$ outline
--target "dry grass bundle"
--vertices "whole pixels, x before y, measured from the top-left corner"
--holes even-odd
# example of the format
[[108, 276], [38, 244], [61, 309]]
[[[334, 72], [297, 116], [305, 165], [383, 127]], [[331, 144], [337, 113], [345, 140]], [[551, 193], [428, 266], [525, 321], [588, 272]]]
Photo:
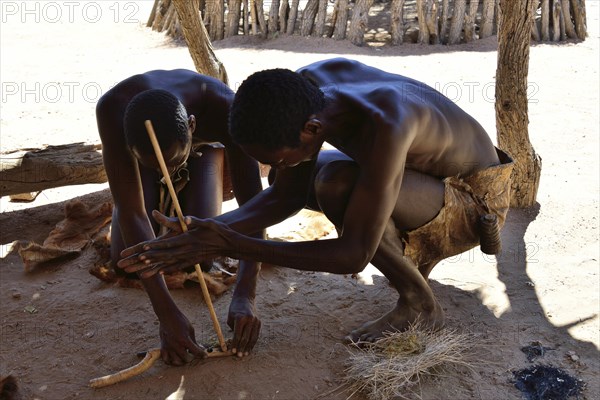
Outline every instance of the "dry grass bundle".
[[454, 330], [446, 329], [436, 331], [424, 328], [419, 324], [414, 324], [408, 330], [401, 332], [386, 332], [384, 337], [374, 343], [358, 343], [363, 346], [361, 351], [352, 351], [344, 380], [344, 385], [351, 393], [349, 398], [360, 391], [371, 399], [383, 399], [419, 397], [415, 390], [420, 385], [423, 378], [429, 376], [438, 376], [446, 374], [461, 367], [471, 368], [468, 358], [474, 337], [469, 334], [460, 333]]

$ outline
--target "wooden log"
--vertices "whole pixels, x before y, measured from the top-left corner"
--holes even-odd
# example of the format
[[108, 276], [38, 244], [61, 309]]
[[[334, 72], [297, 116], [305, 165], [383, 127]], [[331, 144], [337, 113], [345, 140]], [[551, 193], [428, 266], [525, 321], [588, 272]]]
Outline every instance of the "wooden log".
[[418, 37], [417, 42], [421, 44], [429, 44], [429, 29], [426, 22], [426, 0], [417, 0], [416, 2], [418, 25]]
[[211, 40], [222, 40], [224, 37], [224, 28], [225, 24], [224, 7], [224, 0], [211, 0], [213, 1], [207, 2], [206, 13], [204, 20], [205, 24], [208, 28], [209, 36]]
[[494, 22], [495, 0], [483, 0], [480, 29], [480, 38], [485, 38], [493, 35]]
[[466, 0], [455, 0], [453, 14], [452, 19], [450, 24], [450, 28], [448, 42], [450, 44], [455, 44], [459, 43], [461, 39], [461, 35], [465, 17], [466, 5]]
[[404, 17], [403, 13], [405, 0], [393, 0], [391, 7], [391, 26], [390, 28], [392, 44], [394, 45], [398, 45], [403, 43], [404, 30]]
[[319, 4], [318, 9], [315, 25], [314, 32], [314, 37], [323, 37], [325, 30], [325, 26], [327, 15], [327, 10], [328, 0], [319, 0]]
[[364, 34], [368, 26], [368, 13], [374, 1], [375, 0], [357, 0], [352, 11], [352, 16], [348, 32], [348, 38], [355, 46], [362, 46], [364, 43]]
[[146, 25], [148, 27], [152, 27], [153, 22], [155, 18], [158, 6], [159, 6], [160, 0], [155, 0], [150, 14]]
[[264, 12], [264, 4], [263, 0], [255, 0], [256, 17], [261, 33], [261, 37], [266, 38], [268, 30]]
[[541, 0], [541, 41], [550, 41], [549, 27], [550, 11], [549, 4], [549, 0]]
[[540, 41], [541, 39], [538, 24], [536, 19], [537, 11], [539, 4], [539, 0], [533, 0], [531, 6], [532, 4], [532, 14], [533, 16], [531, 38], [535, 41]]
[[442, 0], [442, 7], [440, 20], [439, 25], [439, 35], [441, 43], [445, 44], [448, 42], [447, 37], [448, 28], [449, 24], [450, 7], [449, 0]]
[[469, 42], [477, 39], [476, 34], [476, 20], [479, 3], [479, 0], [471, 0], [469, 5], [469, 9], [465, 17], [464, 32], [465, 42]]
[[225, 33], [225, 37], [229, 37], [233, 36], [238, 35], [241, 12], [242, 0], [229, 0], [228, 5], [229, 7], [227, 17], [227, 25]]
[[287, 24], [287, 28], [286, 32], [288, 35], [292, 35], [294, 33], [295, 27], [298, 11], [299, 4], [299, 0], [292, 0], [290, 11]]
[[256, 0], [250, 0], [249, 3], [251, 18], [252, 35], [256, 35], [257, 33], [257, 23], [258, 23], [257, 19]]
[[572, 21], [570, 9], [570, 0], [561, 0], [561, 4], [563, 19], [564, 19], [566, 36], [569, 38], [573, 39], [577, 38], [577, 36], [574, 25]]
[[305, 9], [303, 10], [300, 30], [300, 34], [303, 36], [310, 36], [312, 32], [319, 4], [319, 0], [308, 0]]
[[243, 34], [245, 35], [249, 35], [249, 0], [243, 0], [243, 11], [242, 16], [243, 30]]
[[103, 183], [108, 180], [104, 169], [101, 152], [101, 145], [95, 144], [73, 143], [59, 146], [48, 146], [42, 149], [23, 149], [8, 153], [0, 154], [0, 196], [33, 192], [56, 187], [93, 183]]
[[559, 41], [561, 36], [561, 9], [560, 0], [554, 0], [551, 7], [552, 21], [552, 33], [551, 37], [552, 41]]
[[566, 26], [564, 16], [562, 12], [562, 9], [561, 0], [558, 0], [560, 9], [559, 15], [560, 35], [560, 40], [563, 41], [567, 39], [566, 30]]
[[338, 0], [338, 7], [337, 18], [335, 27], [333, 35], [334, 39], [338, 40], [342, 40], [346, 38], [347, 27], [348, 23], [349, 0]]
[[580, 40], [584, 40], [587, 35], [586, 29], [585, 12], [585, 0], [571, 0], [571, 4], [573, 13], [573, 18], [575, 22], [575, 29], [577, 36]]
[[274, 35], [278, 31], [279, 25], [279, 16], [280, 0], [273, 0], [271, 4], [269, 12], [268, 27], [268, 33]]
[[428, 40], [429, 44], [439, 44], [438, 23], [438, 11], [437, 0], [427, 0], [425, 7], [425, 19], [429, 34]]
[[290, 7], [289, 4], [289, 0], [281, 0], [281, 5], [279, 11], [279, 17], [280, 25], [279, 30], [280, 32], [285, 34], [287, 29], [288, 17]]

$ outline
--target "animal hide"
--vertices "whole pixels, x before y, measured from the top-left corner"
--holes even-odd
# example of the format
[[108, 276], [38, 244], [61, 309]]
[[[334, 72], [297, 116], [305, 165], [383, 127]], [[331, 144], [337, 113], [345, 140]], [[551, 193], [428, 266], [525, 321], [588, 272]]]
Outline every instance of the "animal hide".
[[112, 203], [106, 202], [92, 208], [78, 200], [74, 199], [65, 204], [65, 219], [59, 222], [51, 232], [46, 240], [41, 245], [37, 243], [22, 241], [18, 243], [18, 252], [23, 261], [26, 273], [30, 271], [39, 264], [58, 259], [79, 255], [84, 248], [93, 241], [96, 234], [111, 221], [112, 211]]

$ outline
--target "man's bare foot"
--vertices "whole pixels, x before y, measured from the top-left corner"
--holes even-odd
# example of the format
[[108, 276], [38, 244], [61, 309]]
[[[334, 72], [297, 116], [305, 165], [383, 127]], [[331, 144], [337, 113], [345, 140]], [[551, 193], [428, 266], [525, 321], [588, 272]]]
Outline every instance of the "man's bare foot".
[[431, 311], [427, 311], [422, 309], [418, 310], [414, 307], [398, 302], [395, 308], [378, 319], [367, 322], [360, 327], [352, 331], [349, 335], [344, 338], [347, 343], [373, 342], [382, 337], [384, 332], [402, 331], [408, 329], [411, 324], [419, 321], [423, 327], [437, 329], [443, 327], [444, 323], [444, 313], [437, 301], [435, 301], [435, 308]]

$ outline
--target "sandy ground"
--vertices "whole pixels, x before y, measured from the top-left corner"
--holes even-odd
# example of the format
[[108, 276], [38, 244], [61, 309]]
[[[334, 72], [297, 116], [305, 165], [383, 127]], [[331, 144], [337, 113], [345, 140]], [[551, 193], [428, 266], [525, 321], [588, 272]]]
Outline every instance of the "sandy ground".
[[[358, 324], [385, 312], [395, 303], [395, 295], [385, 279], [369, 268], [358, 278], [265, 267], [258, 283], [258, 307], [264, 326], [253, 356], [242, 360], [221, 359], [194, 366], [174, 368], [159, 363], [143, 376], [99, 391], [86, 387], [88, 380], [136, 363], [135, 353], [158, 345], [158, 323], [143, 291], [109, 287], [87, 273], [95, 255], [90, 249], [77, 259], [25, 274], [19, 256], [9, 249], [13, 240], [43, 240], [63, 215], [64, 202], [74, 196], [91, 203], [110, 198], [106, 185], [87, 185], [46, 190], [31, 204], [19, 204], [0, 199], [0, 374], [15, 375], [26, 398], [53, 399], [137, 399], [166, 398], [179, 388], [185, 399], [308, 399], [337, 388], [349, 352], [340, 339]], [[479, 335], [472, 347], [481, 360], [471, 372], [427, 380], [419, 392], [425, 399], [518, 399], [522, 396], [511, 384], [512, 371], [532, 365], [519, 348], [537, 340], [550, 349], [538, 362], [562, 368], [586, 383], [583, 398], [599, 399], [599, 199], [599, 65], [598, 2], [588, 2], [589, 37], [584, 43], [538, 44], [531, 49], [530, 74], [530, 137], [544, 164], [536, 208], [510, 211], [502, 237], [505, 250], [497, 257], [484, 257], [478, 248], [441, 263], [432, 274], [432, 285], [447, 314], [449, 326]], [[81, 141], [98, 143], [93, 107], [99, 96], [117, 82], [133, 74], [152, 69], [194, 68], [187, 49], [139, 25], [147, 19], [151, 2], [75, 2], [30, 2], [27, 11], [21, 2], [3, 2], [1, 32], [1, 151]], [[285, 67], [292, 69], [339, 54], [424, 81], [437, 88], [474, 116], [495, 137], [493, 93], [496, 58], [495, 38], [455, 47], [406, 45], [394, 48], [357, 48], [345, 42], [284, 36], [269, 43], [240, 37], [215, 44], [218, 56], [225, 64], [234, 90], [248, 74], [264, 68]], [[208, 314], [198, 291], [174, 291], [173, 296], [195, 326], [200, 343], [213, 336]], [[215, 308], [224, 326], [230, 293], [216, 300]], [[331, 393], [323, 397], [345, 399], [349, 393]], [[35, 306], [35, 314], [24, 311], [26, 306]], [[296, 229], [296, 222], [282, 229]]]

